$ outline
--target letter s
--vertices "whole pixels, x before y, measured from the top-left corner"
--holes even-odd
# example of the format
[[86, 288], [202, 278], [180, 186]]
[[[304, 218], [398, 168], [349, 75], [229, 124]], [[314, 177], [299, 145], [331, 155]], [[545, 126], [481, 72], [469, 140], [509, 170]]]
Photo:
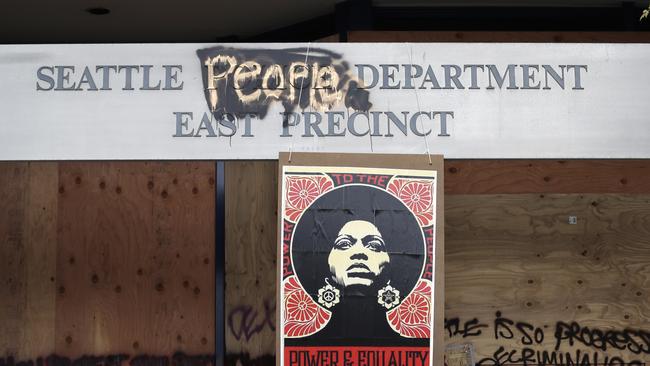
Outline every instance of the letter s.
[[53, 77], [45, 74], [43, 70], [49, 70], [51, 75], [55, 74], [54, 73], [54, 68], [52, 67], [42, 66], [37, 71], [37, 76], [38, 80], [45, 82], [49, 84], [49, 87], [43, 87], [37, 80], [37, 90], [41, 90], [48, 91], [53, 89], [55, 85], [55, 82]]

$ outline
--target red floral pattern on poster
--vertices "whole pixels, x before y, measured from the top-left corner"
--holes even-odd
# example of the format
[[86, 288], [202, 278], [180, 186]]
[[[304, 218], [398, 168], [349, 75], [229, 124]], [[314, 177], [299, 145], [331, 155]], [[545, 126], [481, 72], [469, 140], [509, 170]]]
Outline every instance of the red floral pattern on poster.
[[311, 335], [317, 332], [325, 326], [331, 317], [331, 313], [318, 305], [304, 290], [299, 284], [295, 276], [291, 276], [284, 281], [284, 307], [283, 311], [284, 315], [284, 334], [286, 337], [297, 338]]
[[431, 282], [426, 280], [421, 279], [407, 298], [396, 308], [387, 313], [387, 318], [392, 328], [404, 337], [415, 338], [428, 338], [432, 335], [430, 326], [432, 315], [431, 293], [432, 289]]
[[422, 226], [427, 226], [431, 225], [433, 218], [433, 184], [427, 181], [407, 179], [405, 178], [397, 178], [392, 180], [388, 186], [387, 190], [399, 198], [415, 215]]
[[333, 188], [333, 183], [328, 177], [319, 175], [313, 176], [287, 176], [285, 184], [286, 188], [286, 195], [285, 218], [296, 223], [302, 213], [315, 199]]

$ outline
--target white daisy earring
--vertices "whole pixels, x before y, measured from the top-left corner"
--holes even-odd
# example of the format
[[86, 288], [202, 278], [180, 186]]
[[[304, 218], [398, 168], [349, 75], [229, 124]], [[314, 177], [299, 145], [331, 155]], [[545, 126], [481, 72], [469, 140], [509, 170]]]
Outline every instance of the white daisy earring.
[[390, 286], [390, 280], [385, 287], [381, 288], [378, 292], [378, 303], [387, 309], [390, 309], [396, 306], [400, 301], [400, 294], [399, 290], [395, 289], [394, 287]]
[[322, 287], [318, 290], [318, 303], [329, 309], [330, 309], [340, 302], [340, 291], [329, 283], [328, 279], [325, 279], [326, 285]]

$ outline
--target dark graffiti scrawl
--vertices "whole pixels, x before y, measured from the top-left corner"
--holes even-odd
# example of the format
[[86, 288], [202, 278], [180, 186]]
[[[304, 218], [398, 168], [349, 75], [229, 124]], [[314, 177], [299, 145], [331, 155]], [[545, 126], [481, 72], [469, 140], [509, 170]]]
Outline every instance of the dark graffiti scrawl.
[[292, 48], [275, 50], [265, 49], [248, 49], [221, 47], [214, 47], [196, 51], [201, 63], [206, 102], [209, 108], [218, 120], [228, 113], [242, 119], [247, 115], [254, 115], [261, 119], [266, 116], [271, 105], [275, 102], [281, 103], [285, 112], [291, 112], [297, 107], [319, 111], [327, 110], [339, 104], [357, 111], [368, 111], [372, 105], [369, 101], [369, 91], [359, 88], [359, 81], [353, 76], [348, 63], [344, 61], [342, 55], [323, 49]]
[[463, 340], [471, 340], [475, 337], [491, 337], [495, 340], [506, 341], [487, 356], [477, 361], [475, 366], [646, 366], [650, 352], [650, 334], [647, 330], [627, 328], [621, 329], [601, 329], [587, 327], [575, 321], [571, 322], [557, 321], [554, 328], [548, 325], [536, 326], [527, 322], [509, 319], [498, 310], [491, 324], [482, 322], [477, 318], [462, 321], [458, 318], [445, 318], [445, 329], [448, 337], [452, 343], [461, 336]]
[[172, 355], [156, 355], [140, 354], [132, 357], [126, 354], [90, 355], [86, 355], [76, 358], [71, 358], [54, 354], [34, 359], [24, 360], [15, 360], [10, 356], [6, 358], [0, 358], [0, 365], [3, 366], [128, 366], [216, 366], [217, 364], [214, 354], [209, 354], [189, 355], [182, 352], [177, 352]]

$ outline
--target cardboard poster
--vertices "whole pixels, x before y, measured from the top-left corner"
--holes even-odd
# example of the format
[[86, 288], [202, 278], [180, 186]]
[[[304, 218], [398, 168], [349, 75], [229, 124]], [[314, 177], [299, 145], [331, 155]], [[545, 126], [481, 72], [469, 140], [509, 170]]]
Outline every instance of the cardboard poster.
[[310, 166], [293, 164], [281, 166], [281, 219], [281, 250], [279, 292], [279, 364], [290, 366], [377, 366], [381, 365], [424, 366], [433, 365], [435, 326], [434, 318], [436, 281], [437, 179], [435, 170], [375, 168], [355, 166]]

